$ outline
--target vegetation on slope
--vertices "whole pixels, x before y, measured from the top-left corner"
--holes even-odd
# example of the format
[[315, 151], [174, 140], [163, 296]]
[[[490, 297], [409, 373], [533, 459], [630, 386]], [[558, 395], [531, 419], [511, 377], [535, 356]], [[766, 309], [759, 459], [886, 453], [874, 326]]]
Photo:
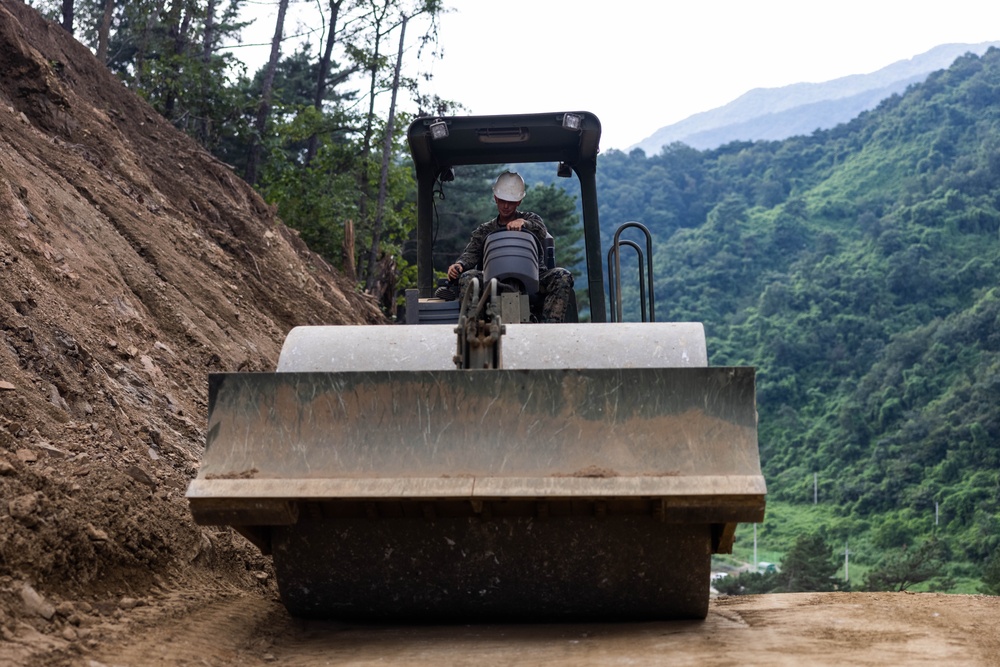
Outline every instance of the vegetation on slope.
[[736, 143], [703, 153], [678, 144], [647, 160], [640, 152], [605, 154], [599, 164], [602, 216], [609, 238], [614, 221], [641, 220], [659, 241], [655, 261], [659, 319], [705, 321], [713, 364], [749, 364], [757, 367], [761, 451], [771, 499], [795, 503], [812, 502], [814, 473], [820, 498], [852, 521], [824, 524], [831, 544], [857, 537], [862, 564], [936, 534], [947, 549], [956, 576], [975, 576], [1000, 544], [1000, 136], [1000, 51], [991, 50], [981, 58], [970, 55], [846, 125], [781, 142]]

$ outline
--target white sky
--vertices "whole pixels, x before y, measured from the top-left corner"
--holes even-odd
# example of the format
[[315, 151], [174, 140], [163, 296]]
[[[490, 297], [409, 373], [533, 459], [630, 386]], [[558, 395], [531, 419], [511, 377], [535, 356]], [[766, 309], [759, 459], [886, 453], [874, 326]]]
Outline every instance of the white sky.
[[[578, 109], [594, 112], [602, 121], [602, 150], [625, 149], [652, 134], [658, 128], [725, 104], [753, 88], [825, 81], [847, 75], [871, 72], [946, 43], [976, 43], [1000, 39], [1000, 1], [991, 0], [841, 0], [832, 3], [813, 0], [611, 0], [584, 2], [564, 0], [446, 0], [452, 11], [441, 17], [439, 35], [444, 58], [435, 62], [428, 57], [415, 66], [434, 77], [423, 89], [461, 103], [474, 114], [539, 112]], [[244, 41], [267, 41], [274, 31], [274, 1], [251, 4], [257, 24], [245, 33]], [[293, 32], [297, 23], [316, 26], [316, 1], [298, 1], [286, 25], [286, 35]], [[268, 47], [238, 49], [235, 55], [251, 63], [251, 72], [266, 60]], [[418, 27], [412, 26], [409, 44], [414, 45]]]

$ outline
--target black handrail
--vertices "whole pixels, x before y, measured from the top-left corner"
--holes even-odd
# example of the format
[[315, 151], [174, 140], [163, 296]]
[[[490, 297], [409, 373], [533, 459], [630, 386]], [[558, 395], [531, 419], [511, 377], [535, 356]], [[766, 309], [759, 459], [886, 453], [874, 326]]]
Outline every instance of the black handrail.
[[[612, 303], [611, 316], [611, 322], [620, 321], [622, 314], [620, 290], [616, 288], [616, 274], [612, 264], [613, 256], [617, 263], [616, 247], [612, 246], [608, 253], [609, 299]], [[639, 284], [640, 294], [645, 293], [645, 279], [641, 269], [643, 262], [643, 253], [638, 243], [630, 240], [621, 240], [617, 246], [625, 246], [633, 248], [637, 255], [638, 266], [640, 267], [639, 276]], [[641, 320], [646, 322], [646, 305], [644, 299], [640, 299]], [[613, 292], [617, 292], [617, 300], [614, 296]]]
[[[640, 291], [639, 295], [642, 321], [646, 321], [646, 304], [647, 298], [649, 305], [649, 322], [655, 322], [655, 312], [653, 270], [653, 257], [652, 240], [649, 230], [640, 223], [632, 221], [623, 224], [616, 230], [612, 244], [608, 254], [609, 290], [609, 298], [611, 302], [611, 322], [622, 322], [621, 269], [619, 247], [626, 246], [634, 248], [637, 252], [639, 273]], [[648, 280], [644, 280], [642, 272], [643, 254], [637, 243], [629, 240], [622, 241], [620, 237], [623, 231], [630, 228], [637, 228], [644, 234], [646, 241], [646, 264]], [[613, 256], [614, 264], [612, 269], [611, 260]], [[648, 281], [648, 291], [645, 287]]]

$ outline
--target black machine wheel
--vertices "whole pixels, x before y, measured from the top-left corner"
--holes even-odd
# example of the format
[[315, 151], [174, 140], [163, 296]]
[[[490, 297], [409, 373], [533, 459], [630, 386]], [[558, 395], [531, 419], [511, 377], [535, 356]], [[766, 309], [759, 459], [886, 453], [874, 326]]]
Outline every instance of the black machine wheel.
[[304, 520], [294, 526], [276, 527], [273, 536], [273, 557], [281, 599], [292, 615], [359, 621], [415, 621], [419, 622], [637, 620], [704, 619], [708, 611], [710, 578], [710, 530], [708, 525], [665, 524], [650, 517], [510, 517], [487, 519], [468, 517]]

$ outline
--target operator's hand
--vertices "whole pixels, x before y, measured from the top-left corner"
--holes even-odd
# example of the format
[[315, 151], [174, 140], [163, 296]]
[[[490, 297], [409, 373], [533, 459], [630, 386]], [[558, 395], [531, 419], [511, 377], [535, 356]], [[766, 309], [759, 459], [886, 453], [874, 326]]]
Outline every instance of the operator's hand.
[[453, 281], [457, 279], [460, 274], [464, 271], [464, 267], [459, 263], [454, 263], [448, 267], [447, 274], [449, 279]]
[[507, 223], [506, 227], [508, 231], [517, 231], [521, 230], [525, 223], [525, 220], [522, 218], [518, 218]]

